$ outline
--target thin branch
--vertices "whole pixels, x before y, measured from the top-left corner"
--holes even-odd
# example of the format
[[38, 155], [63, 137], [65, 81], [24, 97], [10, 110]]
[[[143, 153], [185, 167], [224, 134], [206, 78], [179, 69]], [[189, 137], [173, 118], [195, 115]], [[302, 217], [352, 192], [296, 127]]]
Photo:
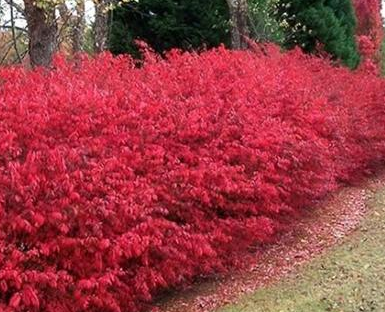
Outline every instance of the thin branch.
[[[65, 18], [62, 18], [62, 24], [58, 32], [57, 37], [58, 42], [61, 43], [60, 37], [61, 38], [64, 31], [68, 25], [70, 19], [72, 15], [75, 11], [75, 9], [70, 9], [72, 10], [67, 10], [67, 14], [66, 14]], [[59, 18], [57, 18], [56, 21], [59, 21]]]
[[9, 53], [12, 48], [12, 45], [8, 47], [8, 48], [5, 52], [1, 60], [0, 59], [0, 63], [2, 66]]
[[[68, 7], [67, 7], [65, 3], [62, 3], [58, 5], [57, 8], [59, 12], [60, 18], [62, 19], [66, 19], [68, 15], [70, 15], [73, 13], [69, 13]], [[57, 19], [58, 21], [58, 18]]]
[[13, 2], [13, 0], [4, 0], [6, 3], [14, 8], [21, 14], [24, 16], [25, 15], [24, 8], [21, 6]]
[[[0, 64], [3, 64], [9, 53], [13, 46], [12, 41], [13, 43], [13, 39], [9, 40], [4, 46], [7, 46], [5, 45], [9, 44], [9, 46], [6, 51], [5, 51], [3, 56], [0, 61]], [[21, 35], [21, 34], [20, 32], [16, 38], [17, 40]]]
[[11, 26], [11, 30], [13, 42], [14, 49], [16, 53], [17, 57], [17, 58], [21, 64], [22, 61], [17, 45], [15, 29], [14, 17], [14, 13], [13, 0], [10, 0], [10, 10]]
[[[17, 30], [21, 32], [28, 33], [27, 29], [16, 26], [13, 27], [16, 31]], [[12, 27], [13, 26], [2, 25], [4, 26], [0, 26], [0, 28], [5, 29], [12, 29]]]
[[[24, 50], [20, 55], [22, 61], [28, 53], [28, 49]], [[16, 63], [17, 60], [18, 62], [18, 57], [16, 57], [12, 62], [12, 63]]]
[[3, 43], [1, 47], [0, 48], [2, 49], [9, 45], [12, 49], [13, 43], [13, 38], [9, 38], [11, 39], [7, 41], [8, 42]]

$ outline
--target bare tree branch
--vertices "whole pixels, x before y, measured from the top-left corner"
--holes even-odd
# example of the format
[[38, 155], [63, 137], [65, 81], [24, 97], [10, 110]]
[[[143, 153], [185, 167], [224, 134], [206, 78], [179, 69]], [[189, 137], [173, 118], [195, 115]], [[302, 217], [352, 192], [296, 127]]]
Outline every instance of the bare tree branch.
[[86, 24], [85, 17], [85, 0], [77, 0], [76, 3], [76, 15], [72, 17], [71, 34], [72, 52], [77, 53], [83, 50], [84, 38], [84, 33]]
[[25, 15], [24, 8], [18, 4], [16, 2], [15, 4], [13, 0], [4, 0], [6, 3], [14, 8], [21, 14], [24, 16]]
[[69, 11], [67, 5], [64, 3], [62, 3], [58, 5], [57, 8], [59, 12], [60, 18], [64, 20], [68, 19], [68, 16], [72, 15], [72, 12]]
[[[16, 26], [13, 27], [16, 31], [17, 30], [21, 32], [28, 33], [28, 30], [25, 28], [23, 28]], [[0, 28], [3, 29], [10, 29], [8, 30], [12, 29], [12, 27], [12, 26], [3, 25], [1, 26], [0, 24]]]
[[[28, 53], [28, 49], [25, 49], [20, 55], [22, 61], [24, 58]], [[17, 60], [18, 62], [18, 57], [16, 57], [12, 62], [12, 63], [16, 63]]]
[[18, 59], [21, 64], [21, 62], [22, 61], [17, 45], [16, 35], [15, 31], [14, 14], [13, 0], [10, 0], [10, 10], [11, 26], [11, 30], [13, 42], [14, 49], [16, 53]]
[[60, 14], [60, 18], [59, 17], [56, 18], [56, 22], [58, 22], [61, 18], [61, 24], [57, 34], [57, 39], [60, 44], [64, 39], [63, 33], [68, 25], [71, 17], [75, 10], [73, 7], [70, 11], [66, 6], [64, 11], [64, 7], [62, 7]]
[[[8, 45], [9, 44], [8, 48], [5, 51], [0, 61], [0, 65], [2, 65], [7, 57], [13, 46], [13, 39], [9, 40], [6, 44], [5, 42], [4, 47]], [[21, 35], [22, 33], [19, 33], [16, 38], [17, 40]]]

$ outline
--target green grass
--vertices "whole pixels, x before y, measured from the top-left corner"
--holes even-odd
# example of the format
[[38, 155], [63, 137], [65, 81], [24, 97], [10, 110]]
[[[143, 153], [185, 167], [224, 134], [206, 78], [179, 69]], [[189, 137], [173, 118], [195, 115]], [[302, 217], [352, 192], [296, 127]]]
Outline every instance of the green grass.
[[385, 188], [375, 194], [369, 203], [370, 213], [356, 232], [344, 240], [342, 244], [334, 248], [324, 255], [313, 260], [294, 275], [290, 276], [276, 285], [258, 290], [252, 295], [242, 299], [238, 304], [224, 307], [217, 312], [321, 312], [325, 311], [346, 312], [367, 312], [372, 311], [385, 312]]

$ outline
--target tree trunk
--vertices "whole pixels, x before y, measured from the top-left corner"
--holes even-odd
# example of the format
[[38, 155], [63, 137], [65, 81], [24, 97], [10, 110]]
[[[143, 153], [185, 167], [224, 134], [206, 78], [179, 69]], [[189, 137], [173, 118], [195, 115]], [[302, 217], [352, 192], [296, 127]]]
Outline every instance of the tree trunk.
[[74, 16], [72, 28], [72, 43], [73, 53], [75, 53], [79, 52], [83, 50], [84, 39], [85, 25], [85, 1], [83, 0], [78, 0], [76, 6], [76, 16]]
[[29, 51], [30, 61], [32, 66], [49, 66], [51, 63], [53, 55], [57, 49], [57, 25], [55, 19], [55, 12], [54, 8], [46, 9], [42, 9], [35, 5], [33, 0], [24, 0], [26, 21], [27, 20], [29, 40]]
[[95, 22], [94, 26], [95, 46], [95, 52], [99, 53], [105, 51], [107, 48], [109, 30], [108, 23], [108, 13], [107, 9], [109, 1], [107, 0], [101, 0], [95, 4]]
[[228, 5], [230, 14], [231, 32], [231, 45], [233, 49], [245, 49], [248, 47], [247, 40], [250, 34], [248, 22], [248, 7], [247, 0], [226, 0]]

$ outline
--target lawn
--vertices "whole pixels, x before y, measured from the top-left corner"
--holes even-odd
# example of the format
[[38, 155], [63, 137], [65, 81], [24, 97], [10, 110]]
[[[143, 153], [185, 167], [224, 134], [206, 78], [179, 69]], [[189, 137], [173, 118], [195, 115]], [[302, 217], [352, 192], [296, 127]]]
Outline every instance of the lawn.
[[328, 253], [315, 259], [300, 270], [274, 286], [258, 290], [253, 295], [242, 298], [238, 304], [226, 306], [217, 312], [319, 312], [327, 311], [344, 312], [374, 311], [378, 312], [385, 311], [385, 188], [381, 188], [368, 202], [370, 212], [357, 231], [345, 239], [341, 245], [335, 247]]

